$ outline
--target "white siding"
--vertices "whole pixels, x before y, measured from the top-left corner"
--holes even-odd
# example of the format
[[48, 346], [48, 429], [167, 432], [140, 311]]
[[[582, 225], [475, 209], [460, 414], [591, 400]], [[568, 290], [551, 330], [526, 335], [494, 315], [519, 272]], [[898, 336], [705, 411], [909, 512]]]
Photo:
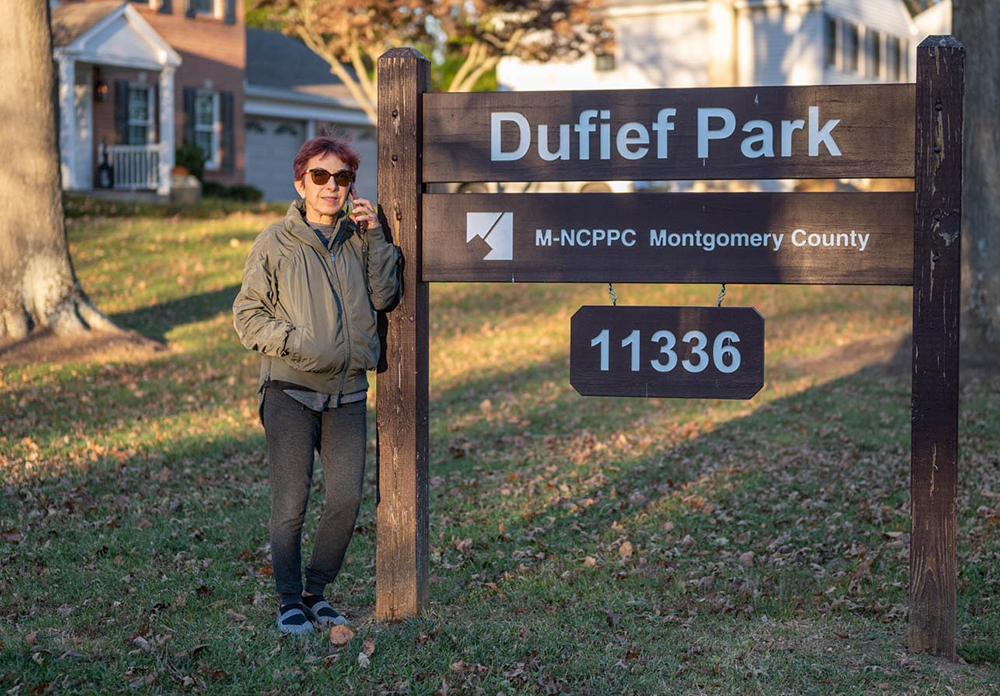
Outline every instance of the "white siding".
[[905, 38], [909, 36], [910, 32], [911, 20], [903, 2], [899, 0], [824, 0], [824, 10], [835, 16], [862, 26], [869, 27]]
[[868, 32], [875, 31], [881, 35], [883, 70], [888, 48], [887, 38], [891, 36], [899, 39], [903, 42], [906, 56], [906, 69], [903, 76], [904, 81], [910, 80], [914, 74], [915, 48], [913, 33], [913, 22], [902, 0], [824, 0], [823, 8], [825, 13], [843, 22], [848, 22], [859, 27], [860, 56], [859, 71], [856, 73], [836, 68], [825, 67], [825, 83], [852, 83], [871, 82], [876, 80], [867, 76], [866, 57], [866, 36]]
[[926, 10], [914, 17], [916, 43], [920, 42], [929, 35], [947, 35], [952, 33], [952, 5], [951, 0], [944, 0]]
[[822, 65], [823, 55], [822, 13], [805, 7], [790, 8], [773, 6], [745, 8], [740, 14], [739, 46], [740, 62], [740, 83], [746, 85], [801, 85], [818, 84], [823, 81]]
[[660, 12], [639, 16], [615, 17], [611, 21], [616, 34], [616, 68], [611, 71], [596, 71], [594, 55], [573, 62], [527, 63], [512, 59], [503, 59], [498, 67], [498, 81], [503, 88], [515, 90], [586, 89], [609, 89], [707, 86], [709, 56], [705, 48], [708, 43], [708, 20], [704, 3], [698, 2], [688, 9], [667, 5]]
[[[887, 76], [888, 37], [898, 38], [906, 47], [906, 70], [901, 79], [912, 80], [915, 73], [915, 45], [922, 39], [902, 0], [733, 0], [736, 16], [736, 83], [743, 85], [792, 85], [857, 83], [891, 79]], [[720, 55], [718, 48], [729, 37], [713, 34], [712, 2], [688, 1], [638, 8], [614, 8], [611, 21], [617, 36], [616, 70], [605, 72], [595, 71], [593, 55], [572, 63], [527, 64], [509, 59], [502, 61], [497, 71], [501, 88], [523, 90], [576, 89], [603, 89], [710, 86], [710, 57]], [[825, 16], [839, 20], [842, 44], [847, 23], [858, 27], [859, 57], [857, 70], [845, 70], [840, 58], [834, 68], [825, 65]], [[879, 34], [880, 68], [878, 77], [869, 76], [867, 36], [872, 32]]]

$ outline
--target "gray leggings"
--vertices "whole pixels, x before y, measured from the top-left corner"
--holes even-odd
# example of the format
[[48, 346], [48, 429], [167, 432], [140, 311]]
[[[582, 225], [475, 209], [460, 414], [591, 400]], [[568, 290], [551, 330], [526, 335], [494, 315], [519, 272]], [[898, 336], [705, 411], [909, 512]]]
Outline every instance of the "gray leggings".
[[301, 564], [301, 535], [313, 472], [314, 448], [320, 452], [325, 482], [324, 508], [315, 534], [313, 553], [305, 572], [305, 590], [313, 594], [322, 594], [327, 584], [333, 581], [339, 572], [352, 536], [361, 501], [366, 451], [366, 403], [362, 401], [319, 412], [307, 408], [279, 389], [269, 387], [265, 389], [261, 413], [267, 443], [271, 492], [271, 513], [269, 525], [274, 579], [283, 604], [299, 602], [303, 591]]

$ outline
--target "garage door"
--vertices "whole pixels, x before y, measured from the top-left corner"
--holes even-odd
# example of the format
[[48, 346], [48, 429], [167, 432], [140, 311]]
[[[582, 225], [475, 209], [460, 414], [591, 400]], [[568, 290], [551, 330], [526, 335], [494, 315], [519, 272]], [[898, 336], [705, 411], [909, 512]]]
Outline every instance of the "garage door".
[[293, 175], [292, 162], [302, 144], [306, 139], [306, 122], [297, 120], [254, 117], [246, 119], [246, 182], [260, 189], [264, 195], [264, 200], [282, 202], [294, 200], [297, 196], [293, 186]]

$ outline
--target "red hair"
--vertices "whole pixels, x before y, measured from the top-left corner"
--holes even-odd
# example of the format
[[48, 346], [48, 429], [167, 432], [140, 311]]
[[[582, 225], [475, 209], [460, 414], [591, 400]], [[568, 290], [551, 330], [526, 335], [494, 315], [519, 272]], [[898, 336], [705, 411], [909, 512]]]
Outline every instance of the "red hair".
[[319, 136], [304, 142], [293, 161], [294, 180], [299, 180], [305, 173], [308, 162], [317, 155], [322, 156], [333, 155], [342, 161], [352, 172], [356, 172], [360, 163], [360, 156], [348, 143], [347, 139], [340, 139], [327, 136]]

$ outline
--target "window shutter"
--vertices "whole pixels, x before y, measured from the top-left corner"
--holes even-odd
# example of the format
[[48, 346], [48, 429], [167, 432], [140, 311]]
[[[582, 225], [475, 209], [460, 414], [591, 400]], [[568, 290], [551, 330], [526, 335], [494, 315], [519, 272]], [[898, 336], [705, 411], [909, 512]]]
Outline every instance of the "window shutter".
[[234, 144], [235, 140], [234, 135], [234, 102], [232, 92], [220, 92], [221, 103], [220, 108], [222, 125], [222, 171], [226, 173], [232, 173], [234, 170], [235, 159]]
[[129, 144], [128, 120], [129, 116], [128, 105], [128, 82], [124, 80], [117, 80], [115, 83], [115, 130], [119, 144]]
[[160, 0], [158, 12], [164, 14], [172, 14], [172, 0]]
[[[196, 88], [184, 87], [184, 116], [183, 143], [191, 145], [195, 144], [195, 108]], [[211, 153], [205, 153], [207, 156]]]
[[236, 24], [235, 4], [235, 0], [225, 0], [225, 5], [224, 22], [227, 24]]
[[185, 16], [188, 18], [194, 18], [196, 14], [195, 0], [185, 0]]

